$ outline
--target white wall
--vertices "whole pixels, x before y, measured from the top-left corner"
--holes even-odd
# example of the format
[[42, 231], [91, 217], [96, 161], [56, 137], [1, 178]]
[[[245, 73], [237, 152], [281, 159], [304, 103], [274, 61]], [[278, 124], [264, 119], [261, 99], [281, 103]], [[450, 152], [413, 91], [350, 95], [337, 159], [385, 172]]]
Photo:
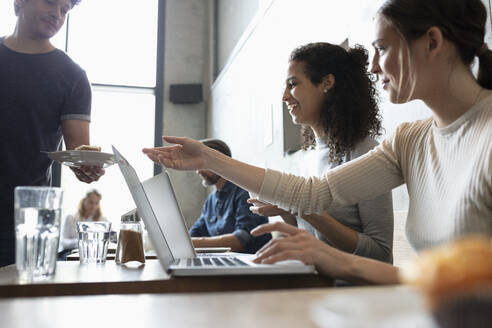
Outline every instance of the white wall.
[[[165, 72], [164, 134], [187, 135], [195, 138], [212, 137], [221, 138], [230, 144], [234, 157], [253, 164], [296, 172], [301, 156], [300, 152], [290, 156], [283, 155], [281, 96], [288, 55], [294, 47], [308, 42], [323, 41], [338, 43], [349, 37], [350, 44], [360, 43], [371, 50], [373, 15], [383, 0], [302, 0], [257, 0], [259, 11], [246, 29], [227, 60], [224, 68], [209, 93], [207, 92], [213, 73], [212, 45], [213, 17], [213, 0], [167, 0]], [[171, 172], [185, 216], [190, 223], [197, 217], [207, 192], [199, 186], [200, 182], [194, 173]], [[391, 134], [400, 122], [417, 120], [429, 116], [430, 112], [419, 101], [403, 105], [392, 105], [387, 100], [385, 94], [381, 92], [382, 98], [381, 106], [386, 134]], [[170, 83], [188, 83], [201, 81], [204, 85], [206, 104], [187, 106], [170, 104], [168, 100], [168, 88]], [[405, 185], [393, 191], [394, 210], [406, 210], [409, 205]], [[487, 27], [488, 35], [487, 40], [491, 48], [489, 20]], [[237, 29], [233, 29], [234, 33], [231, 38], [237, 39]], [[482, 0], [487, 7], [489, 1]], [[227, 38], [227, 32], [220, 37]], [[245, 15], [250, 16], [249, 10]]]
[[243, 32], [248, 25], [258, 9], [258, 0], [218, 0], [216, 3], [215, 17], [217, 29], [216, 41], [217, 51], [217, 68], [219, 72], [224, 66], [230, 53], [240, 38]]
[[[164, 95], [163, 135], [187, 136], [198, 139], [204, 138], [206, 134], [206, 106], [205, 102], [190, 105], [174, 104], [169, 101], [169, 85], [180, 83], [204, 83], [204, 90], [208, 89], [209, 62], [208, 58], [209, 40], [209, 14], [208, 1], [198, 0], [166, 0], [164, 80], [165, 87]], [[193, 223], [200, 213], [202, 205], [207, 193], [206, 189], [202, 187], [200, 178], [193, 172], [182, 172], [171, 170], [169, 172], [184, 216], [189, 224]]]
[[[294, 47], [310, 42], [321, 41], [340, 43], [348, 36], [350, 44], [361, 43], [369, 49], [373, 37], [372, 30], [372, 19], [382, 1], [366, 1], [362, 0], [340, 1], [308, 0], [303, 1], [289, 0], [260, 1], [260, 10], [243, 37], [242, 43], [236, 46], [235, 52], [213, 86], [209, 102], [208, 123], [208, 135], [221, 138], [230, 144], [235, 157], [253, 164], [296, 172], [302, 154], [287, 156], [283, 155], [281, 97], [288, 56]], [[382, 109], [386, 134], [392, 133], [400, 122], [413, 120], [429, 116], [430, 112], [420, 103], [416, 102], [405, 105], [396, 106], [389, 104], [383, 94]], [[407, 209], [406, 191], [401, 189], [395, 193], [395, 209]]]

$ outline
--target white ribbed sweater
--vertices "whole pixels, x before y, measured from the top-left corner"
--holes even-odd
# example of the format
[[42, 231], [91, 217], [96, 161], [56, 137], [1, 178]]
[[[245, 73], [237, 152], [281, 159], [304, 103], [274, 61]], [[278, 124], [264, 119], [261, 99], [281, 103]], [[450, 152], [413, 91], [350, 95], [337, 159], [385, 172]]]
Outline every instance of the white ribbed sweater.
[[361, 157], [329, 171], [322, 177], [302, 178], [268, 169], [259, 194], [261, 200], [278, 205], [287, 210], [300, 213], [318, 213], [326, 209], [353, 204], [361, 200], [372, 198], [406, 182], [410, 201], [406, 229], [407, 237], [411, 245], [417, 250], [433, 246], [463, 234], [477, 232], [492, 235], [492, 95], [477, 104], [449, 126], [442, 128], [437, 128], [432, 118], [400, 125], [393, 136], [385, 140], [375, 149]]

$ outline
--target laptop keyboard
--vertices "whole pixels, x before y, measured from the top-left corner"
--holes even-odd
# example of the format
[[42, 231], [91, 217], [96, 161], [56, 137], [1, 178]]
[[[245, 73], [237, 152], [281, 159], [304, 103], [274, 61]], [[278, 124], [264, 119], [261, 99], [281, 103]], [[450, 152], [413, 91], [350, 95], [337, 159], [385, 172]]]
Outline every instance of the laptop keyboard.
[[238, 258], [234, 257], [206, 257], [202, 258], [195, 258], [185, 259], [179, 260], [178, 265], [182, 261], [186, 261], [186, 267], [208, 267], [212, 266], [221, 267], [231, 267], [246, 266], [250, 266], [248, 264]]

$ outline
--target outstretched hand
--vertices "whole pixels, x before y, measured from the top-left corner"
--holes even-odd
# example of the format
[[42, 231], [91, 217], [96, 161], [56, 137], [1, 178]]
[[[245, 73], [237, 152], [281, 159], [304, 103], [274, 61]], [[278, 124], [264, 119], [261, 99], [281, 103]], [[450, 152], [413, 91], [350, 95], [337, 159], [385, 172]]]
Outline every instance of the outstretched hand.
[[142, 151], [154, 162], [165, 166], [171, 168], [179, 170], [193, 170], [206, 168], [206, 146], [199, 141], [189, 138], [179, 137], [163, 136], [163, 140], [174, 145], [154, 148], [144, 148]]

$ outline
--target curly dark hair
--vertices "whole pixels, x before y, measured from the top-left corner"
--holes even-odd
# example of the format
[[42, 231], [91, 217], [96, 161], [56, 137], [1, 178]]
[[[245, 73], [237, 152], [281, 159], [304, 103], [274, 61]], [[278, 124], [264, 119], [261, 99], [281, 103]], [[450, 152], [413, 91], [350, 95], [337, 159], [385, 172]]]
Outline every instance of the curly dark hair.
[[[72, 9], [75, 5], [77, 5], [83, 0], [71, 0]], [[14, 10], [16, 16], [18, 13], [19, 8], [18, 6], [14, 1]]]
[[[373, 82], [373, 75], [367, 70], [368, 64], [368, 52], [362, 45], [356, 45], [347, 51], [340, 46], [328, 43], [321, 42], [306, 44], [293, 50], [288, 60], [304, 64], [304, 72], [314, 85], [319, 85], [328, 74], [333, 74], [335, 78], [335, 84], [328, 93], [320, 116], [320, 120], [327, 137], [327, 144], [330, 150], [329, 160], [335, 163], [342, 163], [343, 159], [357, 144], [368, 136], [375, 137], [381, 135], [381, 117], [378, 106], [378, 95]], [[313, 130], [308, 126], [303, 126], [304, 149], [314, 148], [316, 143]]]

